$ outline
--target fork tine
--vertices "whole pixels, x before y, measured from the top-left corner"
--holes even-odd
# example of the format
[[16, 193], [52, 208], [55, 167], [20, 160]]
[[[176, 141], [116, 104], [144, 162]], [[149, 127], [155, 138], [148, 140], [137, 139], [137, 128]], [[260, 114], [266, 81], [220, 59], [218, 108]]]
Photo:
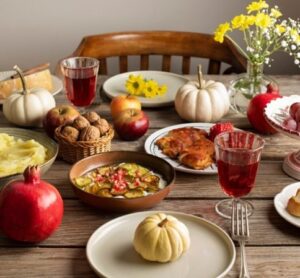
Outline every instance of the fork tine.
[[239, 209], [240, 211], [239, 206], [240, 208], [239, 203], [240, 202], [236, 202], [236, 217], [235, 215], [236, 219], [235, 217], [236, 221], [236, 234], [239, 235], [240, 235], [240, 224]]
[[245, 217], [246, 221], [246, 234], [249, 238], [250, 234], [249, 228], [248, 215], [248, 206], [249, 205], [245, 204], [245, 213], [246, 219]]
[[245, 235], [245, 206], [243, 204], [239, 204], [241, 205], [241, 211], [240, 209], [241, 213], [241, 218], [240, 216], [241, 220], [241, 228], [242, 232], [241, 230], [242, 235]]
[[235, 218], [236, 203], [234, 199], [232, 202], [232, 208], [231, 223], [231, 232], [233, 236], [235, 233], [235, 221], [236, 223]]

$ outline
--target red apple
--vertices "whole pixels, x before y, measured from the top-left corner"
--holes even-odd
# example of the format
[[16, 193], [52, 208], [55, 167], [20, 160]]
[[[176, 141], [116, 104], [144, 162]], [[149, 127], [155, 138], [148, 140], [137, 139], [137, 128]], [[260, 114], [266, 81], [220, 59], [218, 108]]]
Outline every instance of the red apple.
[[118, 96], [113, 98], [110, 105], [111, 113], [111, 114], [114, 120], [122, 111], [123, 111], [127, 109], [134, 109], [141, 110], [141, 104], [139, 100], [135, 96], [129, 95], [120, 95]]
[[43, 120], [43, 125], [46, 132], [50, 137], [54, 138], [54, 132], [57, 127], [63, 124], [65, 124], [71, 122], [81, 114], [73, 107], [69, 105], [61, 105], [55, 107], [48, 111], [48, 112]]
[[276, 130], [269, 125], [264, 116], [264, 110], [267, 104], [272, 100], [280, 97], [278, 89], [277, 89], [273, 91], [271, 86], [268, 86], [268, 88], [267, 92], [259, 94], [252, 98], [248, 107], [247, 112], [247, 116], [249, 121], [254, 128], [255, 129], [259, 132], [263, 134], [273, 134], [277, 132]]
[[122, 111], [114, 121], [114, 127], [116, 131], [121, 139], [129, 141], [138, 139], [139, 138], [145, 134], [149, 127], [149, 121], [148, 117], [143, 111], [136, 109], [128, 109], [123, 111]]

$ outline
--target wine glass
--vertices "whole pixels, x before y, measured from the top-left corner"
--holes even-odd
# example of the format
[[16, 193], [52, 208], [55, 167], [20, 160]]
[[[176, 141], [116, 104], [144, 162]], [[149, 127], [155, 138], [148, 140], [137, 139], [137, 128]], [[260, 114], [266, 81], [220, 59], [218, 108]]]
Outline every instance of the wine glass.
[[82, 110], [84, 110], [93, 103], [96, 95], [96, 91], [97, 79], [99, 67], [99, 62], [97, 59], [89, 57], [73, 57], [64, 59], [61, 63], [61, 68], [64, 78], [64, 86], [66, 93], [67, 97], [72, 104]]
[[215, 208], [217, 213], [223, 217], [231, 219], [232, 203], [234, 200], [240, 202], [247, 202], [249, 215], [252, 215], [254, 209], [252, 204], [239, 198], [248, 194], [252, 189], [254, 187], [256, 175], [262, 151], [264, 145], [264, 141], [261, 137], [250, 132], [239, 131], [223, 132], [217, 136], [214, 141], [215, 145], [219, 182], [223, 191], [229, 196], [233, 198], [224, 200], [217, 203]]

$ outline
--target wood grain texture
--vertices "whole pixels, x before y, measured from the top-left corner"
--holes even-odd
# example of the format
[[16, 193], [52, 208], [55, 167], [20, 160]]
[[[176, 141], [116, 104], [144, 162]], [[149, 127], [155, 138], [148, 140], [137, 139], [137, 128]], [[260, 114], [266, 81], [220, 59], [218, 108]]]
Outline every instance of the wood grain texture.
[[[14, 248], [10, 249], [4, 248], [0, 248], [1, 264], [0, 273], [0, 278], [41, 278], [39, 277], [52, 278], [54, 277], [59, 278], [94, 278], [98, 277], [93, 272], [87, 262], [84, 248]], [[299, 277], [300, 269], [299, 261], [300, 259], [300, 247], [246, 247], [247, 257], [249, 262], [248, 265], [251, 277], [264, 278], [280, 277], [293, 278]], [[238, 277], [239, 269], [239, 257], [233, 268], [226, 277], [230, 278], [234, 278]], [[121, 275], [115, 278], [128, 278]], [[173, 277], [174, 278], [183, 278], [181, 277]], [[134, 268], [131, 270], [134, 272]]]

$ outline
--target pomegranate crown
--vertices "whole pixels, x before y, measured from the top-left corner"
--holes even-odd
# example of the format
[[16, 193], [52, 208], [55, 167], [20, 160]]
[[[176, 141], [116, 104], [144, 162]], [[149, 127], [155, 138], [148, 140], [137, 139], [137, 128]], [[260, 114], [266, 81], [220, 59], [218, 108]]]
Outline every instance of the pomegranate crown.
[[28, 166], [25, 170], [23, 174], [24, 176], [25, 182], [32, 183], [38, 183], [40, 180], [40, 167], [37, 165], [33, 165], [35, 166]]

